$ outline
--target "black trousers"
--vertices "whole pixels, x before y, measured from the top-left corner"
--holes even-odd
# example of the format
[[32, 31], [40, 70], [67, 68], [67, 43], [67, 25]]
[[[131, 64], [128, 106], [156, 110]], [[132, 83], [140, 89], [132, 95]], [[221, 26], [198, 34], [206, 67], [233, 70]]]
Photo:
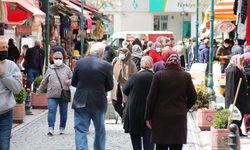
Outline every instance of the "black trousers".
[[122, 92], [119, 85], [118, 86], [117, 100], [112, 100], [112, 103], [116, 112], [118, 113], [121, 118], [123, 118], [124, 111], [126, 104], [125, 102], [123, 105], [123, 101]]
[[182, 146], [184, 145], [181, 144], [168, 144], [170, 145], [166, 144], [156, 144], [156, 150], [182, 150]]
[[229, 64], [221, 64], [221, 73], [225, 73], [225, 70], [228, 65]]
[[144, 135], [140, 136], [142, 135], [138, 135], [130, 134], [131, 139], [133, 147], [133, 150], [142, 150], [142, 142], [143, 144], [143, 150], [154, 150], [154, 143], [151, 143], [150, 140], [151, 134], [151, 130], [146, 126], [142, 134]]

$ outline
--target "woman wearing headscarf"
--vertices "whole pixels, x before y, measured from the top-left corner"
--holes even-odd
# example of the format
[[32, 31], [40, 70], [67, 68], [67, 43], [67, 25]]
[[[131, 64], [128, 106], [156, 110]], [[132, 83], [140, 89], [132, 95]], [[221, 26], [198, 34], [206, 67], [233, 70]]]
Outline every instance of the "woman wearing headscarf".
[[121, 48], [120, 50], [119, 57], [114, 58], [112, 63], [114, 84], [113, 90], [111, 92], [111, 97], [113, 105], [116, 111], [120, 116], [122, 119], [123, 117], [123, 112], [126, 105], [127, 99], [128, 98], [122, 91], [122, 89], [124, 85], [129, 78], [133, 73], [137, 72], [137, 69], [135, 64], [132, 60], [131, 58], [131, 54], [128, 48]]
[[[142, 150], [142, 143], [143, 143], [143, 146], [144, 150], [154, 150], [154, 144], [150, 142], [151, 131], [146, 125], [146, 121], [144, 120], [146, 101], [147, 96], [149, 92], [150, 88], [153, 78], [154, 73], [152, 72], [153, 62], [152, 58], [149, 56], [144, 56], [141, 60], [141, 69], [138, 73], [134, 73], [128, 80], [123, 87], [122, 91], [123, 89], [124, 94], [128, 96], [128, 99], [125, 110], [125, 114], [124, 127], [125, 133], [130, 133], [131, 141], [133, 146], [133, 150]], [[143, 138], [143, 142], [141, 140], [141, 138]]]
[[48, 116], [48, 124], [49, 128], [48, 135], [53, 136], [54, 132], [54, 128], [56, 117], [57, 107], [59, 104], [60, 114], [60, 134], [64, 134], [67, 120], [67, 118], [68, 102], [65, 102], [61, 100], [61, 96], [62, 86], [64, 90], [69, 90], [69, 86], [71, 85], [72, 72], [70, 68], [65, 64], [63, 62], [63, 56], [61, 52], [55, 52], [53, 56], [53, 58], [54, 64], [50, 66], [49, 67], [38, 89], [36, 93], [37, 96], [39, 96], [45, 88], [47, 85], [48, 87], [47, 91], [48, 105], [48, 111], [49, 109]]
[[[247, 83], [245, 70], [243, 64], [245, 60], [245, 57], [241, 55], [238, 54], [238, 55], [233, 56], [230, 61], [229, 64], [225, 70], [226, 70], [226, 77], [225, 96], [225, 108], [229, 108], [230, 104], [233, 104], [236, 92], [240, 78], [242, 78], [242, 80], [240, 88], [238, 95], [237, 101], [235, 106], [238, 108], [243, 116], [247, 113], [248, 99], [248, 88]], [[241, 129], [242, 119], [239, 121], [234, 121], [232, 122], [238, 125], [240, 136], [244, 136]]]
[[180, 59], [176, 51], [172, 50], [163, 53], [162, 59], [162, 63], [164, 70], [159, 71], [155, 73], [149, 93], [147, 98], [146, 107], [145, 118], [148, 128], [152, 129], [151, 140], [152, 143], [156, 143], [156, 150], [166, 150], [170, 147], [170, 150], [182, 150], [182, 144], [186, 144], [187, 134], [187, 112], [195, 103], [197, 96], [190, 74], [180, 69]]
[[155, 63], [161, 61], [161, 56], [162, 48], [162, 44], [159, 42], [155, 42], [153, 46], [152, 45], [152, 49], [148, 52], [148, 55], [153, 59], [153, 63]]
[[144, 53], [141, 49], [139, 45], [134, 45], [132, 48], [132, 60], [135, 64], [137, 68], [138, 71], [142, 70], [141, 69], [140, 65], [141, 59], [145, 54]]
[[[248, 104], [247, 108], [248, 106], [247, 114], [244, 115], [244, 118], [245, 130], [248, 135], [250, 135], [250, 98], [249, 96], [248, 98]], [[250, 53], [248, 52], [242, 55], [246, 58], [246, 59], [244, 63], [244, 67], [247, 79], [247, 81], [250, 81]], [[250, 96], [250, 90], [248, 87], [248, 95]], [[250, 87], [250, 82], [247, 82], [247, 86]]]

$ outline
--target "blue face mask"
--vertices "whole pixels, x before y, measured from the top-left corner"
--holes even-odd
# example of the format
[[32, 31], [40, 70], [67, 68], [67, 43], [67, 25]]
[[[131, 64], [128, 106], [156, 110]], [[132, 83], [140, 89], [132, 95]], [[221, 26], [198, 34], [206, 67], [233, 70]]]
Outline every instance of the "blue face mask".
[[163, 63], [163, 60], [161, 63], [162, 68], [165, 69], [165, 67]]
[[119, 54], [119, 58], [122, 60], [124, 60], [126, 58], [125, 54]]

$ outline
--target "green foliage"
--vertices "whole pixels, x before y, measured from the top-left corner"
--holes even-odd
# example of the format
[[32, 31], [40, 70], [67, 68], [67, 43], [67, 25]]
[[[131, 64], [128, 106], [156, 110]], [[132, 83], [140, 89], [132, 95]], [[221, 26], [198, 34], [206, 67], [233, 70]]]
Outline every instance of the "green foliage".
[[[38, 77], [36, 78], [35, 79], [33, 85], [33, 91], [35, 94], [38, 88], [39, 88], [40, 84], [41, 83], [43, 78], [42, 77]], [[43, 93], [47, 93], [47, 87], [41, 92]]]
[[13, 93], [16, 100], [17, 105], [18, 104], [22, 104], [26, 99], [26, 95], [27, 93], [24, 88], [18, 93]]
[[207, 86], [208, 81], [208, 77], [205, 77], [205, 86]]
[[216, 113], [216, 118], [213, 122], [213, 127], [216, 129], [226, 129], [228, 124], [228, 119], [230, 115], [231, 112], [227, 109], [222, 109], [224, 110], [221, 110]]
[[200, 85], [195, 85], [195, 89], [197, 93], [197, 99], [195, 103], [192, 108], [192, 109], [197, 110], [197, 109], [206, 108], [208, 109], [209, 107], [209, 103], [212, 99], [211, 97], [211, 93], [209, 92], [207, 87], [203, 84], [198, 84]]

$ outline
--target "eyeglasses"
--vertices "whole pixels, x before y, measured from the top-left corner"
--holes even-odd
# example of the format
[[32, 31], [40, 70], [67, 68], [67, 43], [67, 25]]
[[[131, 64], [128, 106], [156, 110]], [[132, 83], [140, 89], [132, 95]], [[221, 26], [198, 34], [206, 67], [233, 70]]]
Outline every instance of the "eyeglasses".
[[61, 58], [54, 58], [55, 60], [59, 60], [57, 59], [62, 60], [62, 58]]

